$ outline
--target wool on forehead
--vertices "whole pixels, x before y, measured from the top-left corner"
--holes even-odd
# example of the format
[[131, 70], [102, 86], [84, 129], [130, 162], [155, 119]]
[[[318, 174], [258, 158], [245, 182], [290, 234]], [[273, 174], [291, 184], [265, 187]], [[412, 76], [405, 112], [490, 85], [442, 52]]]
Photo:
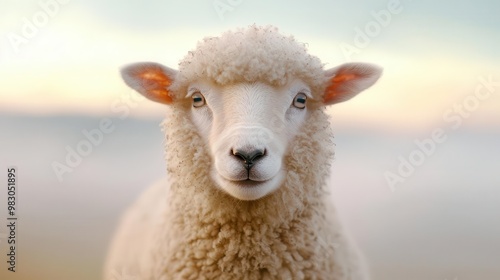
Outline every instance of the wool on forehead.
[[283, 86], [294, 78], [299, 78], [308, 84], [316, 97], [322, 92], [326, 79], [323, 73], [323, 65], [317, 57], [308, 54], [306, 45], [298, 42], [291, 36], [282, 35], [277, 28], [270, 26], [261, 27], [253, 25], [248, 27], [226, 32], [218, 37], [208, 37], [199, 42], [195, 50], [189, 52], [179, 64], [179, 72], [172, 87], [179, 90], [186, 88], [189, 83], [198, 79], [208, 79], [220, 85], [227, 85], [240, 82], [263, 82], [273, 86]]

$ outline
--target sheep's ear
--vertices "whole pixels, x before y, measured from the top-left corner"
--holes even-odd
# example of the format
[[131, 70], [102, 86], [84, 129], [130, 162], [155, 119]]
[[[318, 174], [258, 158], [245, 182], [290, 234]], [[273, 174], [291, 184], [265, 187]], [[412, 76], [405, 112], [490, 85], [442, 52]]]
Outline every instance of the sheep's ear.
[[349, 100], [350, 99], [362, 91], [368, 88], [374, 84], [382, 74], [382, 68], [375, 65], [364, 63], [347, 63], [325, 71], [325, 75], [328, 77], [329, 83], [323, 96], [323, 101], [325, 105], [329, 105]]
[[121, 69], [121, 75], [126, 84], [147, 98], [153, 101], [165, 104], [169, 104], [173, 102], [173, 98], [169, 91], [169, 87], [172, 83], [177, 73], [177, 71], [157, 63], [147, 62], [137, 63], [128, 65]]

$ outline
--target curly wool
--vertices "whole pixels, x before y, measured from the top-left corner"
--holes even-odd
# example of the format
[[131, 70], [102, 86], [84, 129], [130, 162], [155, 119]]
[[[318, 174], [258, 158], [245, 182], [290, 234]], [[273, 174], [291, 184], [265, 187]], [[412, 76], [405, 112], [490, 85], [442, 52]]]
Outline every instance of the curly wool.
[[347, 245], [336, 218], [327, 211], [325, 200], [325, 182], [333, 155], [332, 134], [327, 116], [320, 110], [313, 112], [307, 124], [291, 144], [290, 152], [284, 160], [288, 171], [284, 183], [275, 193], [256, 201], [240, 201], [219, 190], [210, 179], [209, 173], [211, 162], [207, 150], [182, 104], [170, 106], [168, 115], [162, 125], [166, 135], [165, 145], [167, 166], [169, 177], [169, 196], [162, 198], [161, 203], [168, 201], [166, 208], [159, 214], [159, 223], [154, 226], [151, 237], [150, 258], [141, 269], [144, 279], [158, 280], [175, 279], [344, 279], [354, 280], [363, 279], [356, 266], [355, 255]]
[[257, 81], [266, 83], [273, 86], [283, 86], [293, 78], [299, 78], [308, 84], [316, 95], [314, 97], [320, 99], [319, 93], [323, 91], [326, 79], [323, 72], [323, 65], [317, 57], [308, 54], [305, 44], [299, 43], [291, 36], [285, 36], [279, 33], [277, 28], [271, 26], [261, 27], [253, 25], [248, 28], [225, 32], [219, 37], [208, 37], [198, 44], [196, 49], [189, 52], [179, 64], [179, 72], [171, 89], [181, 94], [189, 82], [199, 79], [208, 79], [218, 84], [225, 85], [240, 82], [252, 82]]
[[[211, 179], [209, 172], [213, 164], [207, 147], [190, 118], [188, 102], [175, 102], [167, 108], [167, 115], [162, 125], [165, 132], [165, 145], [168, 180], [155, 186], [143, 195], [127, 215], [113, 245], [115, 252], [108, 261], [107, 279], [115, 279], [111, 273], [117, 264], [127, 268], [131, 274], [147, 280], [192, 279], [243, 279], [247, 280], [270, 279], [318, 279], [351, 280], [367, 279], [356, 252], [342, 231], [334, 211], [330, 209], [326, 194], [326, 181], [333, 156], [333, 137], [328, 117], [320, 106], [314, 109], [289, 147], [283, 163], [287, 170], [284, 182], [274, 193], [255, 201], [240, 201], [220, 190]], [[207, 38], [180, 63], [180, 72], [171, 88], [178, 97], [185, 94], [184, 87], [192, 80], [207, 78], [222, 84], [259, 81], [278, 86], [285, 85], [292, 77], [298, 77], [309, 84], [313, 95], [319, 99], [324, 87], [324, 76], [320, 60], [307, 54], [305, 47], [292, 38], [279, 35], [272, 27], [261, 28], [253, 26], [248, 29], [225, 33], [221, 38]]]

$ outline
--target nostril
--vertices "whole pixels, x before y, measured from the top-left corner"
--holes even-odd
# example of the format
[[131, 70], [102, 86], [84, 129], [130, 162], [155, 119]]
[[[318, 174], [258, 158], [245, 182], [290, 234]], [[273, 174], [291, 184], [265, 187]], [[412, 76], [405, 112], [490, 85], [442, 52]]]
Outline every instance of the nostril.
[[232, 153], [235, 156], [240, 158], [241, 160], [246, 161], [247, 161], [247, 155], [245, 153], [238, 151], [233, 150]]
[[254, 161], [257, 160], [265, 155], [265, 150], [261, 151], [259, 150], [254, 151], [252, 154], [249, 155], [250, 159], [250, 161]]

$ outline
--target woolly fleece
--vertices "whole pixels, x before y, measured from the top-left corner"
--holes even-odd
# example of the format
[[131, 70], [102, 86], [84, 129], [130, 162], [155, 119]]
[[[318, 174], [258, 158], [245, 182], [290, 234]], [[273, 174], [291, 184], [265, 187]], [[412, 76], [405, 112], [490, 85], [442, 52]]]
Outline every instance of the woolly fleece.
[[146, 270], [150, 273], [146, 279], [350, 279], [363, 279], [354, 256], [342, 234], [338, 222], [327, 211], [325, 203], [325, 180], [329, 171], [332, 155], [332, 135], [327, 117], [320, 109], [312, 113], [304, 129], [295, 139], [285, 160], [288, 172], [284, 183], [275, 193], [256, 201], [239, 201], [217, 189], [213, 184], [208, 173], [210, 160], [203, 143], [185, 112], [180, 106], [173, 106], [163, 124], [166, 135], [165, 143], [167, 166], [171, 182], [167, 208], [164, 213], [164, 223], [158, 227], [154, 240], [155, 247], [152, 258], [163, 262], [152, 262], [155, 266]]
[[260, 81], [275, 86], [282, 86], [294, 78], [299, 78], [308, 84], [311, 88], [312, 92], [316, 93], [315, 98], [320, 99], [327, 79], [324, 75], [322, 62], [318, 58], [307, 53], [306, 45], [298, 42], [291, 36], [285, 36], [279, 33], [277, 28], [271, 26], [260, 27], [254, 25], [245, 29], [241, 28], [235, 31], [227, 31], [219, 37], [208, 37], [198, 44], [196, 49], [189, 52], [179, 64], [179, 73], [170, 89], [184, 97], [185, 87], [192, 81], [202, 78], [206, 78], [219, 84], [224, 85], [240, 82], [247, 82]]
[[[219, 190], [210, 179], [209, 172], [212, 163], [207, 148], [189, 117], [189, 103], [175, 102], [168, 107], [165, 120], [162, 124], [165, 135], [165, 145], [168, 180], [143, 195], [126, 216], [112, 247], [107, 269], [107, 279], [113, 279], [111, 273], [124, 267], [139, 279], [159, 280], [178, 279], [299, 279], [368, 280], [355, 251], [341, 229], [334, 210], [328, 205], [326, 180], [333, 155], [333, 137], [328, 117], [321, 107], [311, 111], [304, 126], [290, 145], [284, 160], [287, 172], [283, 185], [274, 193], [255, 201], [240, 201]], [[226, 33], [219, 38], [207, 38], [180, 63], [180, 71], [172, 87], [174, 96], [185, 97], [183, 90], [189, 81], [207, 77], [222, 84], [244, 81], [261, 81], [280, 86], [293, 77], [298, 77], [310, 84], [314, 95], [319, 99], [325, 87], [324, 74], [319, 60], [307, 54], [304, 46], [290, 37], [284, 37], [271, 27], [259, 28], [252, 25], [249, 29]]]

